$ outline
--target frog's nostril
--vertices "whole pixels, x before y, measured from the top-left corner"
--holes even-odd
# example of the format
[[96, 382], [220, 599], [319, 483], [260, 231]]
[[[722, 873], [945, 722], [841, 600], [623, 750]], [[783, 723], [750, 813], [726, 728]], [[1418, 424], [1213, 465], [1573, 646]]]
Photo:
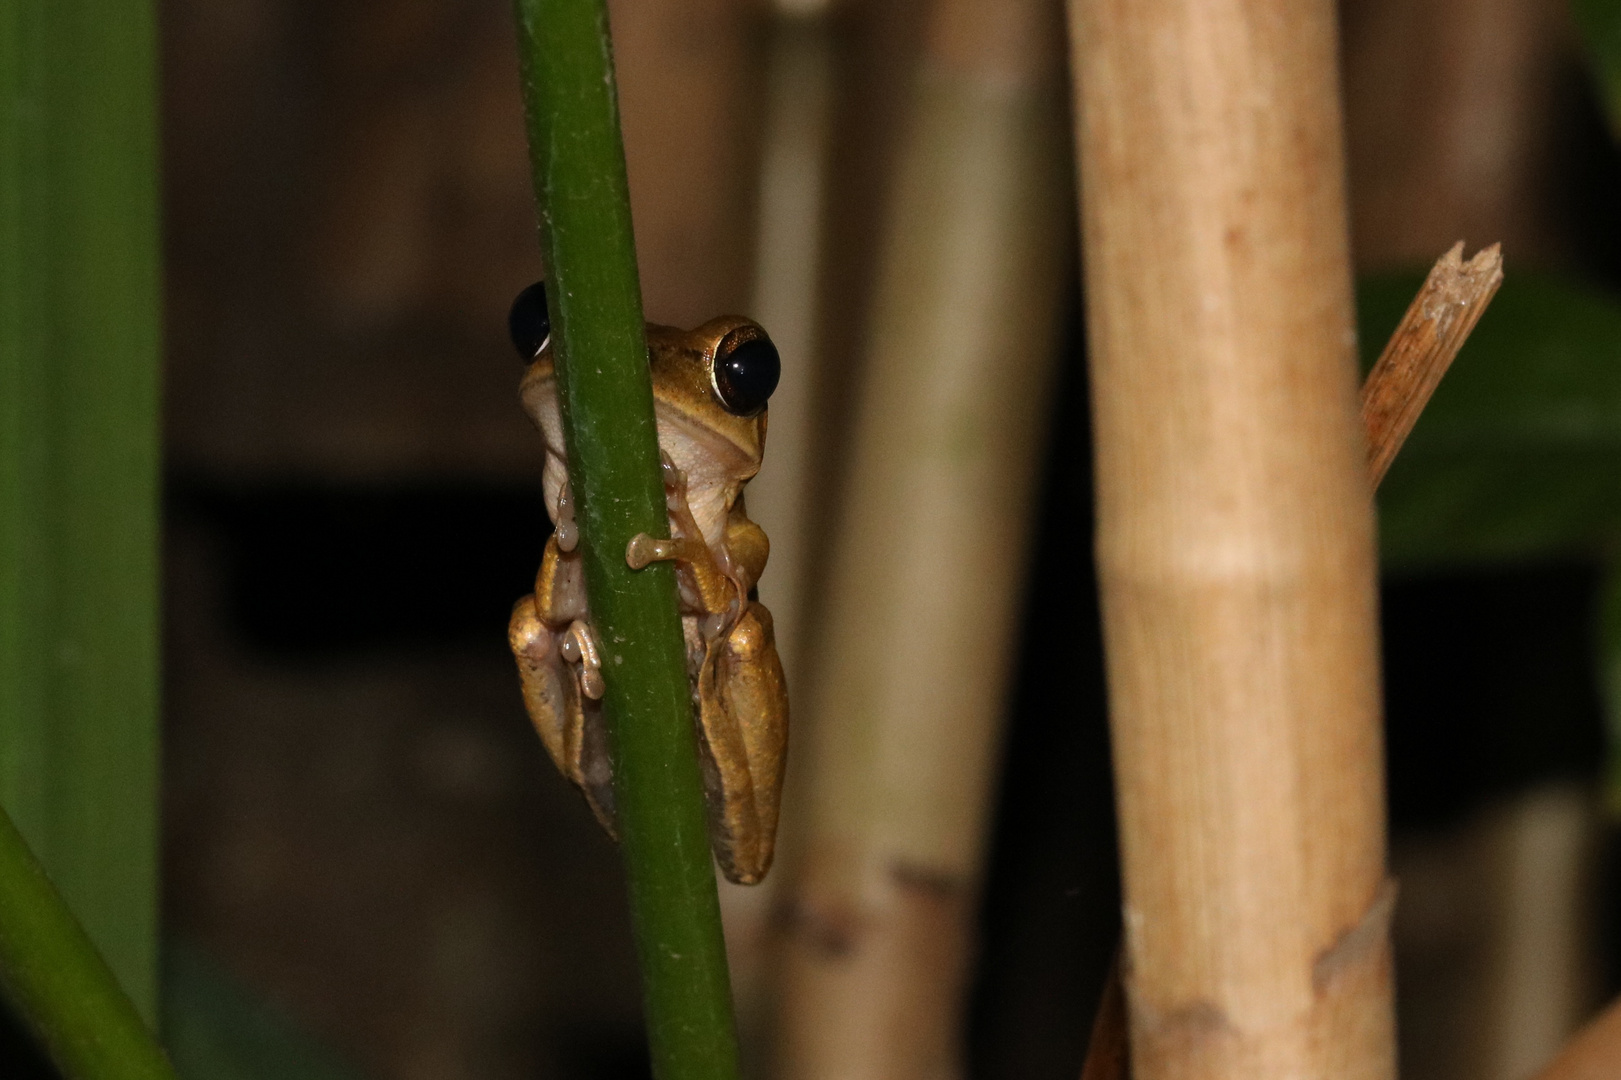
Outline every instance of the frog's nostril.
[[766, 403], [778, 384], [781, 369], [778, 351], [768, 338], [761, 336], [743, 341], [717, 356], [714, 365], [714, 385], [723, 406], [733, 414], [745, 416], [758, 412]]
[[518, 294], [509, 313], [508, 325], [510, 337], [522, 360], [527, 363], [535, 358], [545, 347], [549, 341], [550, 327], [544, 282], [535, 282]]

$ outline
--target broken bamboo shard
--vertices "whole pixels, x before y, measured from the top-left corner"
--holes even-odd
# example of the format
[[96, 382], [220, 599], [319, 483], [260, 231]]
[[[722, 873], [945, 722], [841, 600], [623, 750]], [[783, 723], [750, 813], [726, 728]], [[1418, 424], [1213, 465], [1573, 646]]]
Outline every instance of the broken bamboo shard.
[[1123, 861], [1126, 977], [1134, 1073], [1139, 1080], [1388, 1080], [1394, 1072], [1372, 514], [1357, 403], [1333, 7], [1329, 0], [1071, 0], [1097, 483], [1097, 540]]
[[1497, 291], [1503, 277], [1500, 245], [1491, 245], [1466, 262], [1462, 259], [1463, 243], [1459, 242], [1437, 261], [1366, 380], [1362, 393], [1362, 414], [1367, 438], [1368, 468], [1373, 485], [1376, 489], [1448, 368]]

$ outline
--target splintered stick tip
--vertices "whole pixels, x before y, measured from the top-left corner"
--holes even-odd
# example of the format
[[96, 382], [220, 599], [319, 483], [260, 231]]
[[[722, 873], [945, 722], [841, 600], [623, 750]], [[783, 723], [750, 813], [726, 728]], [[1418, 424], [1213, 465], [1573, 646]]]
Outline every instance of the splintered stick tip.
[[1501, 244], [1492, 244], [1465, 262], [1463, 241], [1458, 242], [1437, 261], [1365, 381], [1362, 392], [1362, 415], [1366, 431], [1370, 480], [1376, 489], [1440, 381], [1497, 290], [1503, 278]]

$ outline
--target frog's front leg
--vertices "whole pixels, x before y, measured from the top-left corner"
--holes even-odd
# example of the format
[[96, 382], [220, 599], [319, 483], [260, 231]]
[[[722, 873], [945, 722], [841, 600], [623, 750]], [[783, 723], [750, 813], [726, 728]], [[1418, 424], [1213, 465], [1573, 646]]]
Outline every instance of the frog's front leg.
[[516, 604], [509, 625], [509, 644], [517, 661], [526, 709], [556, 767], [582, 790], [592, 810], [611, 835], [615, 833], [612, 775], [600, 702], [604, 687], [596, 641], [588, 620], [579, 560], [560, 549], [556, 534], [546, 546], [534, 594], [525, 597]]
[[696, 523], [687, 501], [686, 480], [667, 453], [661, 455], [667, 511], [673, 538], [654, 538], [645, 533], [636, 534], [627, 544], [626, 562], [633, 569], [641, 569], [656, 561], [674, 561], [686, 572], [678, 578], [684, 614], [698, 613], [734, 617], [741, 612], [743, 595], [749, 587], [739, 580], [723, 542], [718, 550], [712, 547]]

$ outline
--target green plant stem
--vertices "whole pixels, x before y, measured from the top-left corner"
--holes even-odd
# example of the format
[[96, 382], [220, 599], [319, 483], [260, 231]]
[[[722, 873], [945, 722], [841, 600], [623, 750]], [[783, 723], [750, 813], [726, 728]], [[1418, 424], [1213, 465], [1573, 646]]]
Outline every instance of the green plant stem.
[[605, 4], [600, 0], [518, 0], [517, 9], [532, 166], [549, 284], [547, 292], [590, 608], [603, 653], [606, 714], [614, 763], [617, 812], [643, 980], [646, 1017], [654, 1074], [661, 1080], [728, 1080], [736, 1074], [737, 1049], [723, 939], [703, 806], [673, 569], [665, 562], [632, 572], [625, 561], [626, 544], [637, 532], [666, 537], [668, 532]]
[[0, 810], [0, 978], [7, 995], [29, 1021], [52, 1060], [67, 1080], [176, 1080], [170, 1064], [106, 962], [67, 907], [7, 814]]
[[158, 360], [160, 348], [155, 19], [152, 0], [7, 0], [0, 4], [0, 799], [143, 1014], [155, 1021], [157, 989], [158, 570]]

